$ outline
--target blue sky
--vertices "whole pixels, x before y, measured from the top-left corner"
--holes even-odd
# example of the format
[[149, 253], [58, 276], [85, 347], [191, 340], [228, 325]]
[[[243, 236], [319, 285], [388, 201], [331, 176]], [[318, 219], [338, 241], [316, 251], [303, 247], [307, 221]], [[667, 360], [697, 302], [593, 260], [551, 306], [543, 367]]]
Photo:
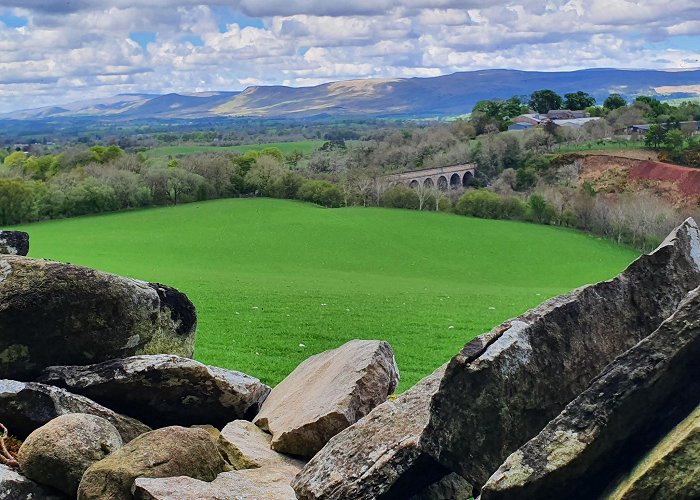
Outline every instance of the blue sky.
[[596, 67], [689, 69], [700, 67], [700, 3], [695, 0], [511, 0], [356, 0], [349, 2], [322, 0], [217, 0], [209, 3], [192, 0], [81, 0], [61, 1], [31, 0], [0, 0], [0, 111], [59, 104], [81, 99], [136, 92], [159, 93], [242, 89], [251, 85], [279, 84], [300, 86], [347, 79], [429, 76], [488, 68], [508, 68], [551, 71]]

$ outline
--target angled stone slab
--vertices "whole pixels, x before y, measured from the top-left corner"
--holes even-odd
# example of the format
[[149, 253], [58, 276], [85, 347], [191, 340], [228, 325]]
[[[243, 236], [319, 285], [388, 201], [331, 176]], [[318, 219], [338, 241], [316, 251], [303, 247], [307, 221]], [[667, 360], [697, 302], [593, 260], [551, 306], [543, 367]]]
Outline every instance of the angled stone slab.
[[299, 470], [305, 465], [304, 461], [277, 452], [271, 448], [272, 436], [259, 428], [251, 422], [244, 420], [237, 420], [226, 425], [222, 430], [218, 439], [218, 446], [229, 463], [237, 470], [266, 467], [265, 466], [287, 465], [295, 467]]
[[194, 360], [173, 355], [139, 355], [86, 366], [56, 366], [45, 369], [39, 377], [40, 381], [65, 388], [75, 393], [83, 395], [115, 410], [138, 419], [153, 427], [176, 425], [211, 424], [220, 428], [235, 418], [253, 418], [270, 391], [269, 387], [263, 384], [257, 379], [239, 372], [208, 366]]
[[[700, 289], [694, 289], [675, 312], [654, 332], [610, 363], [594, 381], [536, 436], [509, 457], [483, 487], [480, 500], [517, 500], [535, 498], [557, 498], [578, 499], [599, 498], [614, 478], [625, 472], [638, 460], [648, 443], [658, 441], [673, 422], [678, 422], [700, 403], [700, 373], [697, 368], [700, 357]], [[700, 472], [700, 460], [694, 466]]]
[[144, 282], [73, 265], [12, 255], [0, 255], [0, 377], [18, 380], [31, 380], [45, 367], [59, 365], [81, 365], [146, 353], [170, 353], [191, 357], [193, 353], [196, 325], [196, 314], [194, 306], [181, 292], [161, 284]]
[[608, 363], [654, 331], [675, 309], [688, 292], [700, 285], [700, 232], [694, 220], [688, 219], [680, 226], [651, 254], [640, 257], [616, 278], [579, 289], [548, 301], [519, 317], [504, 323], [490, 333], [498, 337], [477, 357], [462, 351], [449, 362], [440, 386], [431, 403], [430, 422], [422, 437], [422, 445], [437, 461], [466, 478], [478, 490], [508, 456], [537, 434], [575, 398]]
[[0, 380], [0, 420], [12, 434], [24, 438], [37, 429], [57, 417], [68, 414], [77, 413], [83, 413], [104, 418], [112, 424], [118, 431], [125, 443], [152, 429], [137, 420], [119, 414], [85, 397], [73, 394], [61, 388], [38, 383], [28, 383], [9, 380]]
[[271, 448], [281, 452], [310, 458], [327, 443], [329, 439], [367, 414], [375, 407], [384, 402], [397, 386], [399, 376], [392, 349], [387, 342], [379, 341], [353, 340], [336, 349], [330, 350], [313, 356], [302, 363], [272, 391], [255, 419], [255, 424], [272, 434]]

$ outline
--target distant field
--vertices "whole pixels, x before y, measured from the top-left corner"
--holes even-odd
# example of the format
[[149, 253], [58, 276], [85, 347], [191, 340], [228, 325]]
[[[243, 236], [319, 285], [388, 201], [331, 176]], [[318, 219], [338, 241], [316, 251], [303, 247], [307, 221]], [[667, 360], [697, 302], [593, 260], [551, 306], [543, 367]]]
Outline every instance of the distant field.
[[324, 209], [298, 202], [264, 199], [235, 199], [33, 224], [22, 227], [31, 234], [31, 256], [74, 263], [174, 286], [187, 293], [196, 305], [200, 316], [195, 356], [201, 361], [249, 373], [275, 385], [303, 359], [354, 338], [385, 339], [393, 346], [401, 372], [401, 392], [451, 358], [469, 339], [552, 296], [588, 283], [612, 277], [636, 257], [633, 251], [574, 231], [524, 223], [475, 219], [448, 214], [371, 208]]
[[223, 147], [217, 146], [169, 146], [156, 148], [146, 151], [146, 156], [153, 159], [171, 156], [180, 156], [203, 152], [234, 152], [243, 153], [249, 150], [260, 150], [269, 147], [275, 147], [281, 150], [282, 154], [287, 154], [295, 150], [299, 150], [305, 154], [309, 154], [314, 150], [320, 147], [325, 141], [321, 140], [310, 140], [306, 141], [288, 142], [275, 143], [255, 144], [236, 146]]
[[[643, 150], [647, 152], [650, 151], [646, 149], [643, 141], [606, 141], [600, 142], [596, 141], [593, 141], [581, 144], [567, 144], [555, 148], [553, 152], [557, 153], [574, 152], [602, 151], [619, 150], [625, 150], [629, 149], [634, 150]], [[651, 152], [651, 154], [657, 154], [652, 152]]]

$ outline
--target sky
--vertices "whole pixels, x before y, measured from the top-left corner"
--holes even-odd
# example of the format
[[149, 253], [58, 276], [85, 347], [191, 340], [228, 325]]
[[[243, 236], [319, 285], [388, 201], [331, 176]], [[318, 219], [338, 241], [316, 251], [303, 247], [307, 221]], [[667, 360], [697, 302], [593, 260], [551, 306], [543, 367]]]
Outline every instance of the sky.
[[124, 93], [188, 93], [215, 90], [240, 90], [252, 85], [309, 86], [331, 81], [365, 78], [429, 77], [461, 71], [495, 68], [554, 71], [597, 67], [679, 69], [700, 68], [700, 2], [696, 0], [465, 0], [218, 0], [211, 2], [177, 0], [0, 0], [0, 111], [31, 108]]

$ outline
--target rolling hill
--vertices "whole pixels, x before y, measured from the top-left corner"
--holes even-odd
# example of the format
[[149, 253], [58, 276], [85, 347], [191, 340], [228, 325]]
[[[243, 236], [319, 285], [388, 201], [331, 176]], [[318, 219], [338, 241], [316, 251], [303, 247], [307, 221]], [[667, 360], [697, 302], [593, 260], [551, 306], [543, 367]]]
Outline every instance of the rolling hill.
[[639, 95], [655, 95], [670, 98], [696, 97], [700, 92], [700, 70], [677, 71], [598, 69], [588, 69], [568, 72], [534, 72], [511, 70], [489, 70], [465, 72], [430, 78], [374, 79], [333, 82], [311, 87], [253, 86], [239, 92], [212, 91], [189, 94], [125, 94], [106, 99], [90, 100], [2, 114], [0, 118], [28, 120], [53, 117], [93, 117], [112, 120], [167, 119], [189, 119], [219, 117], [291, 118], [354, 117], [434, 117], [459, 115], [469, 112], [478, 100], [525, 95], [540, 89], [551, 89], [561, 94], [581, 90], [592, 94], [600, 102], [613, 91], [630, 98]]

